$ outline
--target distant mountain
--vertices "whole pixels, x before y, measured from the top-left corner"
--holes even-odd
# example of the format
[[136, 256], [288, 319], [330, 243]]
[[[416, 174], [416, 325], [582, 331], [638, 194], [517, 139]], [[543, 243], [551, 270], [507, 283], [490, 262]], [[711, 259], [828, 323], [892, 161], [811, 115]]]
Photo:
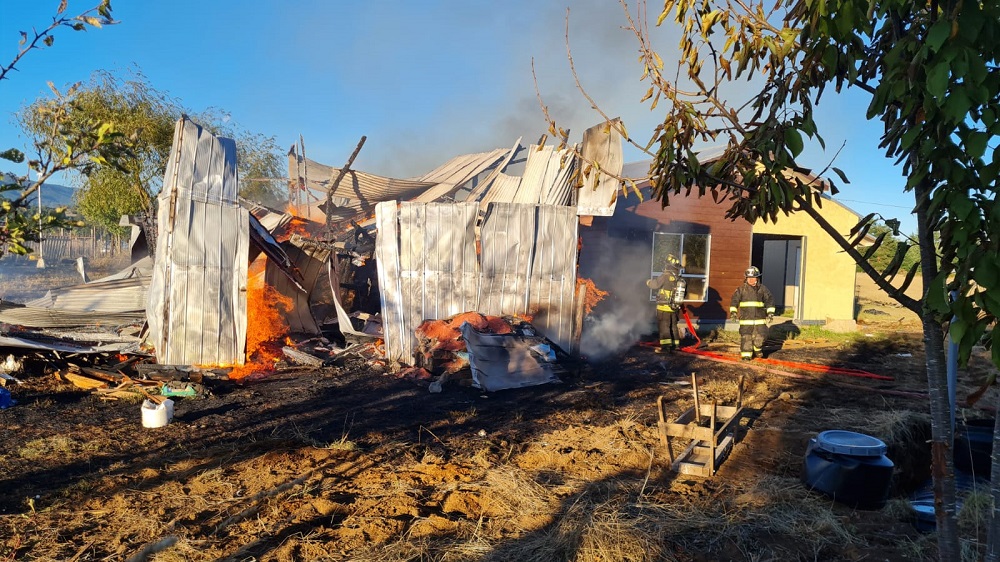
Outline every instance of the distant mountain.
[[[74, 204], [73, 197], [76, 190], [70, 187], [58, 184], [48, 183], [44, 183], [41, 188], [42, 205], [46, 207], [72, 207]], [[17, 181], [17, 177], [13, 174], [5, 172], [3, 174], [3, 183], [13, 183]], [[0, 194], [0, 197], [11, 198], [16, 192], [11, 191]], [[37, 192], [29, 197], [29, 201], [37, 204]]]

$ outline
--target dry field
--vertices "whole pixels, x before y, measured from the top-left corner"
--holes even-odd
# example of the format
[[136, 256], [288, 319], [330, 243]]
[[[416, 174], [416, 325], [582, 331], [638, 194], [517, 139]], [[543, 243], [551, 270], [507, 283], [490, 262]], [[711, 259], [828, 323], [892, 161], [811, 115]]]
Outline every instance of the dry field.
[[[917, 324], [899, 310], [866, 296], [861, 301], [862, 331], [850, 337], [805, 330], [772, 355], [776, 359], [849, 367], [893, 377], [891, 381], [775, 370], [705, 360], [691, 354], [661, 355], [636, 345], [609, 360], [572, 369], [562, 383], [487, 394], [454, 382], [435, 395], [417, 382], [395, 377], [368, 360], [317, 370], [288, 369], [246, 384], [216, 383], [207, 399], [177, 399], [175, 421], [162, 429], [143, 429], [138, 402], [104, 402], [56, 379], [39, 363], [11, 389], [19, 404], [0, 412], [0, 560], [296, 561], [301, 560], [409, 561], [515, 561], [925, 560], [934, 553], [933, 536], [916, 532], [905, 497], [928, 478], [927, 423], [923, 358]], [[877, 512], [851, 509], [807, 490], [798, 480], [808, 439], [827, 428], [860, 431], [884, 440], [897, 467], [890, 504]], [[661, 395], [673, 415], [691, 406], [690, 373], [698, 375], [703, 401], [734, 402], [738, 377], [746, 377], [744, 437], [711, 479], [672, 474], [657, 433], [656, 398]], [[972, 501], [961, 522], [970, 554], [984, 531]], [[709, 350], [732, 355], [737, 348], [730, 333], [706, 343]], [[963, 393], [970, 391], [986, 368], [981, 361], [963, 378]], [[984, 413], [966, 408], [962, 416], [981, 417]]]

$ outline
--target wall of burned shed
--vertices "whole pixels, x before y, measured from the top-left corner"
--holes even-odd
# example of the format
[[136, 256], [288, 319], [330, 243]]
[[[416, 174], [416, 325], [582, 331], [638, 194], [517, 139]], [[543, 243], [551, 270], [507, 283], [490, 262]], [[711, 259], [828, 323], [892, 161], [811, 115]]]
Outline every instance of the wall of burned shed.
[[214, 136], [186, 118], [181, 118], [177, 123], [171, 152], [158, 201], [158, 236], [147, 309], [149, 340], [155, 348], [158, 361], [163, 364], [243, 364], [245, 360], [247, 264], [249, 249], [249, 214], [238, 203], [235, 141]]
[[477, 302], [479, 269], [475, 248], [475, 222], [478, 211], [477, 203], [400, 203], [389, 201], [376, 205], [376, 221], [379, 231], [376, 248], [382, 314], [383, 334], [389, 359], [411, 362], [415, 343], [414, 331], [423, 320], [429, 318], [445, 318], [464, 311], [474, 310]]
[[418, 204], [386, 202], [376, 206], [376, 219], [379, 230], [376, 252], [382, 303], [383, 331], [388, 359], [411, 363], [416, 342], [414, 330], [425, 319], [444, 319], [461, 312], [476, 311], [484, 314], [529, 316], [540, 332], [564, 349], [570, 349], [576, 272], [577, 220], [575, 207], [501, 203], [490, 203], [482, 224], [477, 258], [475, 228], [479, 206], [475, 203], [446, 204], [442, 203]]

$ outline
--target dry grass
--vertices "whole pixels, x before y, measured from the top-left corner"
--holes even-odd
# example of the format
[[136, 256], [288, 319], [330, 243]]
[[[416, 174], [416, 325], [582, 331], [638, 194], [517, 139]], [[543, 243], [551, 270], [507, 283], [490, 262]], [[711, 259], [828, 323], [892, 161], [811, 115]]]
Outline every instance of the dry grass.
[[17, 453], [19, 457], [29, 460], [45, 459], [54, 457], [59, 458], [70, 458], [81, 453], [93, 453], [100, 450], [100, 446], [95, 443], [80, 442], [72, 438], [60, 435], [56, 435], [49, 437], [36, 439], [26, 443]]
[[[0, 261], [0, 298], [14, 302], [25, 302], [42, 296], [51, 289], [81, 284], [83, 280], [75, 268], [75, 263], [49, 263], [46, 268], [38, 269], [34, 261], [4, 259]], [[88, 260], [86, 268], [90, 279], [96, 279], [119, 271], [128, 265], [128, 255], [112, 258], [96, 258]]]

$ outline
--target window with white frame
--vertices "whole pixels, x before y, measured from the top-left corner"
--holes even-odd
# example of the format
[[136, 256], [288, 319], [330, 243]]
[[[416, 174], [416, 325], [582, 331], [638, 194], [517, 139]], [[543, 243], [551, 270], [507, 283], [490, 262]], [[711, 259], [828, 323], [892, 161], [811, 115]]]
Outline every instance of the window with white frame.
[[[686, 295], [685, 302], [706, 302], [709, 284], [708, 274], [709, 265], [710, 236], [706, 234], [681, 234], [653, 232], [651, 278], [657, 277], [667, 268], [668, 256], [673, 255], [680, 260], [681, 273], [686, 282]], [[651, 292], [650, 299], [655, 301], [655, 294]]]

